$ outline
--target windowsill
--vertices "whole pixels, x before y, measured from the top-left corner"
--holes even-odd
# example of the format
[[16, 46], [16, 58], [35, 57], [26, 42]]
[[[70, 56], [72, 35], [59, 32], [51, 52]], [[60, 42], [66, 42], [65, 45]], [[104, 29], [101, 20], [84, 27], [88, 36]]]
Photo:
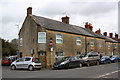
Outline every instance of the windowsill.
[[78, 45], [82, 45], [80, 44], [75, 44]]

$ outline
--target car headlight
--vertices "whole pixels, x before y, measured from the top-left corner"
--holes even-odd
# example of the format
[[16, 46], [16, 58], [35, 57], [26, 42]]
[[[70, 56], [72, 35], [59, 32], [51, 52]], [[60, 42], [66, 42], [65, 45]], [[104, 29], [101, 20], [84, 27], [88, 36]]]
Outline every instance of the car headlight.
[[61, 65], [66, 64], [66, 62], [62, 62], [62, 63], [59, 64]]
[[105, 61], [105, 59], [101, 59], [101, 61]]

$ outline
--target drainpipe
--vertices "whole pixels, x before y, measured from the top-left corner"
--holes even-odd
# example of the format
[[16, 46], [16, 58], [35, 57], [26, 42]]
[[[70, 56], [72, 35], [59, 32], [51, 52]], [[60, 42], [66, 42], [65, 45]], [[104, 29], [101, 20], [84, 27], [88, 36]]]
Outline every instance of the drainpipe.
[[85, 53], [87, 53], [87, 44], [88, 46], [87, 41], [87, 37], [85, 37]]

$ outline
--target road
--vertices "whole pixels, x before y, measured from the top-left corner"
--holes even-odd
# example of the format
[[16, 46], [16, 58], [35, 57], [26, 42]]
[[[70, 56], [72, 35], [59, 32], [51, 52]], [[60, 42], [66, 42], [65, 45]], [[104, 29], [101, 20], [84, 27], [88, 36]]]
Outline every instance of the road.
[[119, 69], [120, 63], [119, 64], [117, 63], [111, 63], [113, 64], [98, 65], [88, 67], [76, 68], [69, 69], [57, 70], [45, 69], [32, 71], [24, 70], [9, 70], [11, 69], [7, 66], [2, 67], [2, 77], [5, 78], [116, 78], [120, 77], [118, 75], [119, 72], [120, 74], [120, 67]]

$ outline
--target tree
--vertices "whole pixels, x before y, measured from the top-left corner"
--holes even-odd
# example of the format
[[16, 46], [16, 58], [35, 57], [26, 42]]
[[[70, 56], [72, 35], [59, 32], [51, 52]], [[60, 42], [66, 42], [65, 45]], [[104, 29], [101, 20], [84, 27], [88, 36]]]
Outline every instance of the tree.
[[[16, 50], [17, 50], [17, 43], [16, 44], [15, 43], [13, 44], [14, 41], [13, 41], [14, 39], [10, 42], [3, 39], [2, 39], [2, 56], [11, 56], [11, 55], [16, 55]], [[13, 42], [12, 42], [13, 41]]]

